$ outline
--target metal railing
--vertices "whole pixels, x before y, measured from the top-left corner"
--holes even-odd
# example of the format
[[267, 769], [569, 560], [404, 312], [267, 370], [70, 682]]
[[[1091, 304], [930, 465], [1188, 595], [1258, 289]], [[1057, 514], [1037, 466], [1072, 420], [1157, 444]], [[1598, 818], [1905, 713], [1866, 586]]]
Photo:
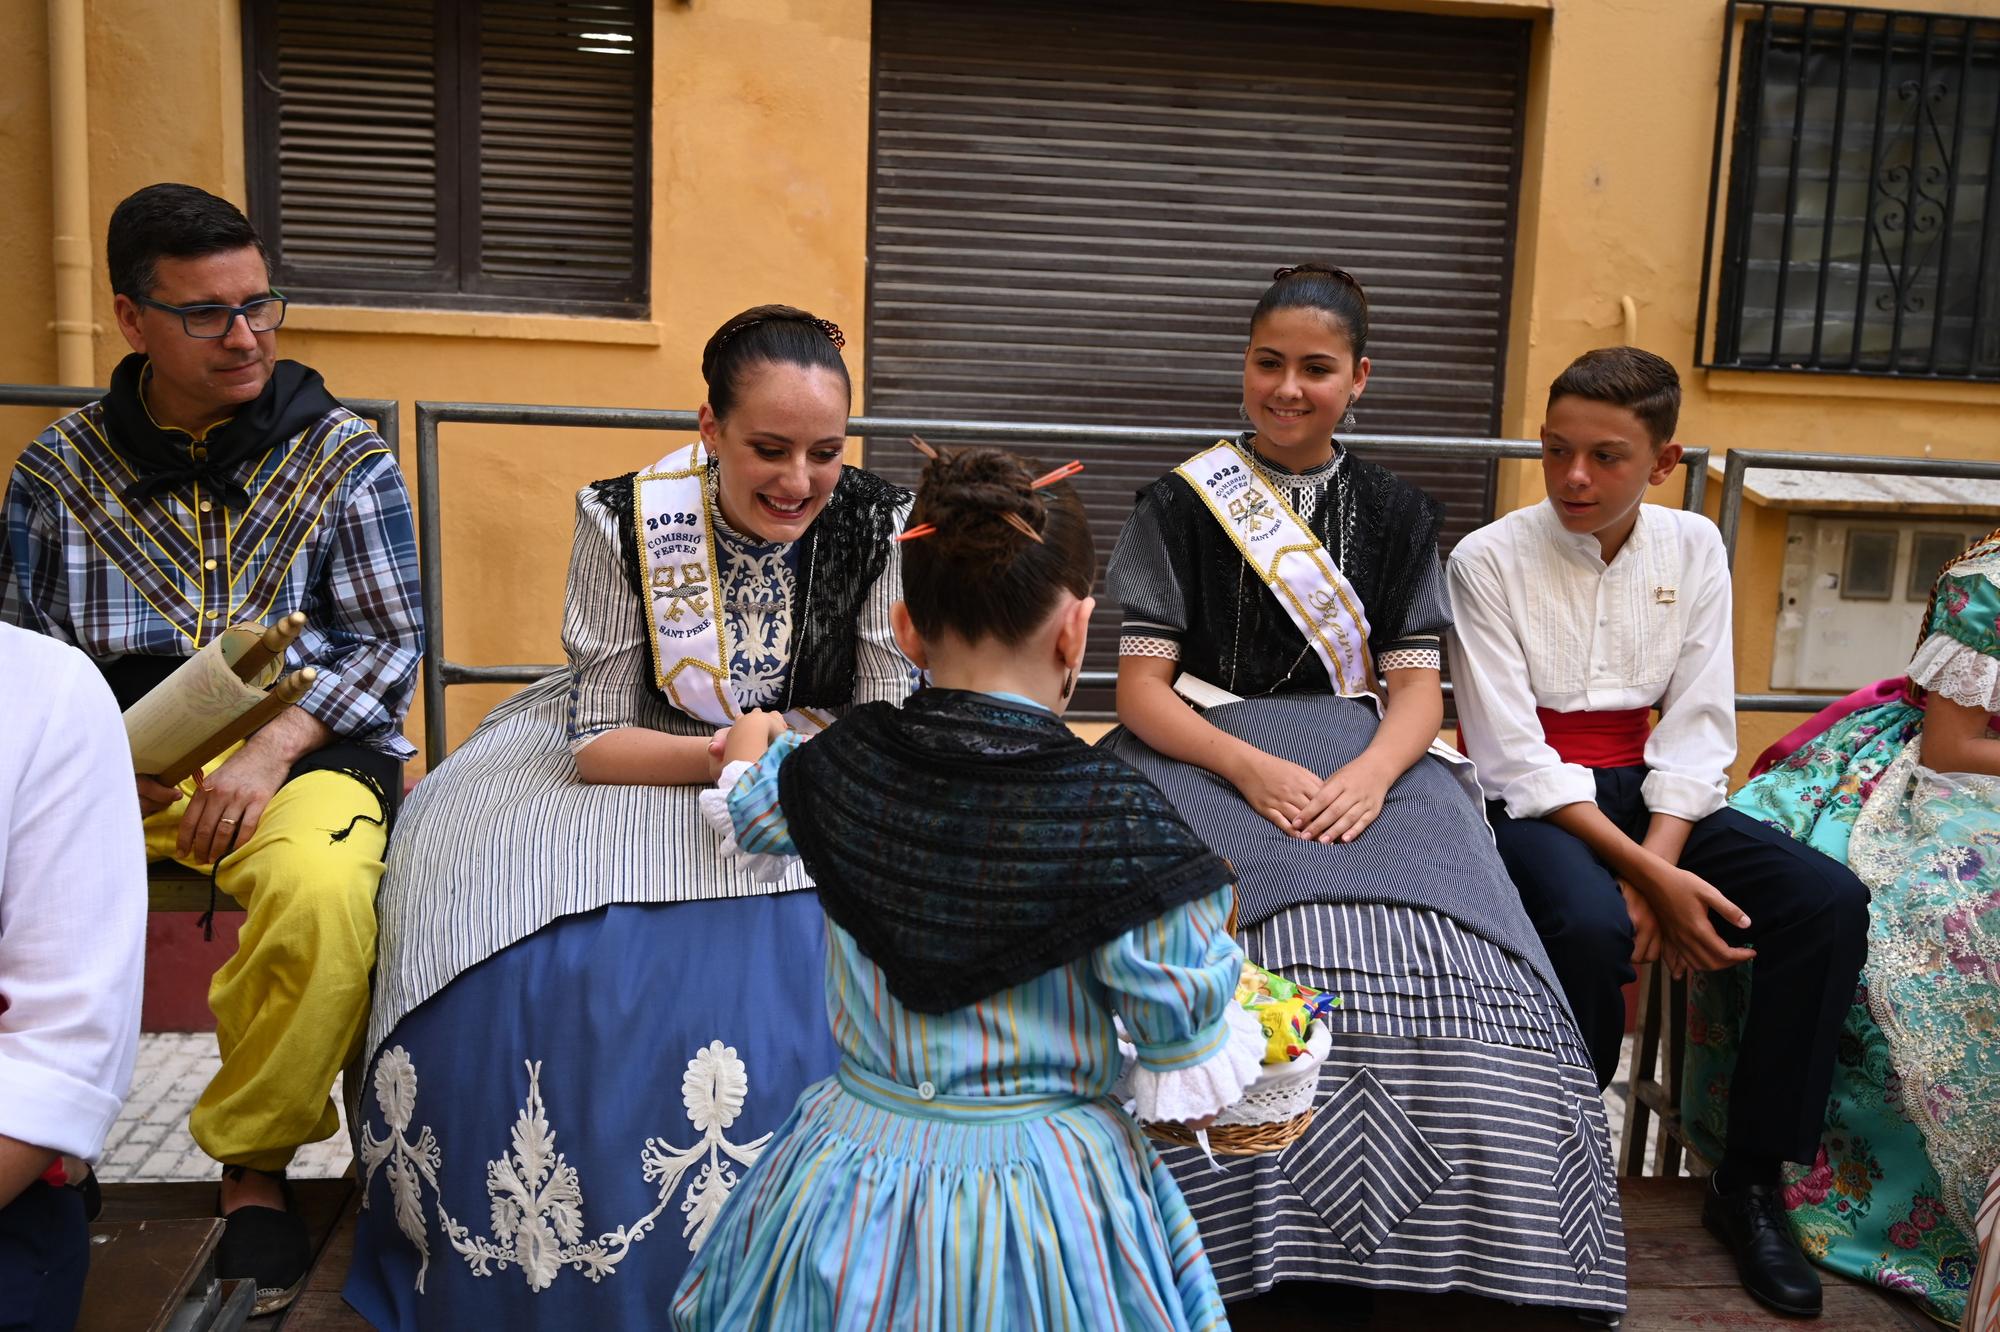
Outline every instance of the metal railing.
[[[103, 397], [109, 391], [102, 388], [9, 384], [0, 384], [0, 406], [67, 408], [79, 407]], [[370, 421], [400, 466], [400, 403], [393, 399], [351, 398], [343, 397], [338, 400], [353, 413]]]
[[[421, 594], [426, 614], [424, 655], [425, 745], [428, 764], [441, 762], [447, 747], [445, 690], [456, 684], [530, 684], [559, 667], [555, 664], [468, 664], [451, 661], [444, 652], [442, 513], [439, 427], [445, 423], [693, 432], [698, 424], [693, 411], [422, 401], [416, 403], [416, 460]], [[924, 435], [928, 438], [1022, 445], [1141, 443], [1197, 450], [1229, 431], [1206, 428], [1129, 428], [1113, 426], [862, 416], [848, 422], [850, 437]], [[1955, 459], [1861, 456], [1739, 449], [1726, 455], [1719, 501], [1719, 527], [1732, 568], [1740, 530], [1745, 478], [1754, 467], [1859, 474], [2000, 480], [2000, 462]], [[1362, 453], [1391, 453], [1483, 461], [1539, 458], [1538, 441], [1499, 438], [1355, 435], [1342, 442]], [[80, 387], [0, 384], [0, 406], [75, 407], [102, 396], [105, 390]], [[1836, 700], [1837, 694], [1738, 694], [1738, 712], [1813, 712]], [[358, 415], [371, 419], [399, 462], [399, 404], [394, 400], [350, 398], [341, 400]], [[1701, 512], [1707, 495], [1709, 451], [1705, 448], [1685, 449], [1683, 509]], [[1082, 672], [1082, 683], [1103, 686], [1115, 683], [1115, 671]]]
[[[454, 684], [528, 684], [559, 668], [553, 664], [471, 665], [450, 660], [445, 654], [439, 427], [444, 423], [692, 431], [698, 427], [693, 411], [420, 401], [415, 405], [421, 587], [426, 613], [424, 694], [426, 761], [435, 766], [447, 749], [445, 690]], [[849, 437], [921, 435], [938, 441], [971, 440], [997, 445], [1152, 444], [1195, 452], [1234, 430], [1202, 427], [1154, 428], [860, 415], [848, 421]], [[1483, 461], [1539, 458], [1538, 440], [1382, 435], [1342, 435], [1342, 444], [1361, 453], [1385, 453]], [[1688, 448], [1684, 452], [1685, 480], [1683, 508], [1699, 512], [1706, 498], [1708, 449]], [[1114, 685], [1114, 671], [1081, 671], [1080, 685]]]

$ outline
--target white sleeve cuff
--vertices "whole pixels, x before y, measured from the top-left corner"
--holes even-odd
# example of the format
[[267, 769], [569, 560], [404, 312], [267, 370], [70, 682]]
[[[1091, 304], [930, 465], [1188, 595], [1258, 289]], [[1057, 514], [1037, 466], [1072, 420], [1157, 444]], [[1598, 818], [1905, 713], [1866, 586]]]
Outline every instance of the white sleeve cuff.
[[1517, 819], [1541, 818], [1558, 809], [1577, 803], [1595, 803], [1597, 796], [1596, 782], [1592, 770], [1581, 765], [1564, 763], [1536, 769], [1508, 784], [1500, 796], [1510, 817]]
[[1141, 1123], [1171, 1122], [1182, 1123], [1204, 1119], [1239, 1101], [1260, 1073], [1266, 1038], [1256, 1018], [1231, 999], [1226, 1008], [1227, 1037], [1206, 1059], [1195, 1065], [1168, 1071], [1156, 1071], [1137, 1064], [1130, 1071], [1126, 1090], [1135, 1103], [1134, 1112]]
[[0, 1101], [0, 1134], [36, 1147], [93, 1161], [102, 1151], [106, 1137], [118, 1115], [122, 1098], [60, 1070], [0, 1053], [0, 1085], [7, 1089]]
[[1711, 781], [1658, 770], [1650, 771], [1642, 784], [1642, 800], [1649, 811], [1696, 822], [1720, 810], [1726, 804], [1725, 783], [1721, 780]]
[[1909, 679], [1919, 687], [1947, 698], [1963, 706], [1992, 713], [2000, 713], [2000, 659], [1983, 654], [1944, 633], [1932, 633], [1920, 647], [1907, 672]]
[[747, 760], [736, 760], [725, 765], [714, 787], [702, 790], [697, 798], [701, 818], [721, 839], [719, 853], [722, 861], [740, 861], [740, 867], [758, 883], [773, 884], [785, 879], [794, 857], [765, 853], [752, 854], [744, 852], [736, 842], [734, 825], [729, 808], [729, 798], [736, 785], [753, 765]]

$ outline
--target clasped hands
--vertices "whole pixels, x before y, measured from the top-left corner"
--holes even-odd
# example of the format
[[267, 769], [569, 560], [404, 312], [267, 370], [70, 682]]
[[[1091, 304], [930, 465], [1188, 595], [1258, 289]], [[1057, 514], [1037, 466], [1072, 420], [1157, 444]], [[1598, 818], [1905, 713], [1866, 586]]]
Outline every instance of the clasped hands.
[[753, 709], [744, 713], [732, 726], [716, 731], [708, 743], [711, 784], [719, 779], [727, 763], [741, 760], [754, 762], [762, 758], [768, 747], [790, 728], [783, 714], [778, 712]]
[[1400, 774], [1365, 753], [1323, 778], [1298, 764], [1267, 754], [1258, 754], [1238, 773], [1226, 775], [1254, 810], [1290, 836], [1323, 843], [1350, 842], [1362, 834], [1380, 814], [1391, 786]]
[[1633, 966], [1662, 961], [1677, 980], [1695, 971], [1720, 971], [1755, 958], [1755, 949], [1732, 946], [1719, 935], [1710, 913], [1747, 930], [1751, 918], [1712, 885], [1690, 872], [1663, 861], [1644, 881], [1643, 888], [1621, 877], [1617, 882], [1634, 928]]

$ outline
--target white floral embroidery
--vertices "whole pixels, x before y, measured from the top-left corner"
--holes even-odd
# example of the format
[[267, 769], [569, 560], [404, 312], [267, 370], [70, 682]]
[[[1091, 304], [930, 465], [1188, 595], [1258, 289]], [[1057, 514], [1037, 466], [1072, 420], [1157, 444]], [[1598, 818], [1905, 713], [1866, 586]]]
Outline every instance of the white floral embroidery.
[[682, 1079], [683, 1109], [700, 1138], [685, 1150], [649, 1136], [641, 1153], [642, 1178], [657, 1185], [658, 1204], [638, 1220], [584, 1241], [584, 1192], [578, 1172], [560, 1153], [539, 1087], [540, 1061], [525, 1061], [529, 1091], [511, 1132], [509, 1152], [486, 1164], [491, 1236], [477, 1236], [445, 1210], [439, 1179], [442, 1150], [430, 1127], [422, 1127], [414, 1144], [406, 1136], [416, 1116], [418, 1080], [413, 1061], [401, 1046], [391, 1047], [378, 1061], [374, 1077], [375, 1100], [390, 1133], [378, 1140], [369, 1124], [363, 1126], [364, 1207], [377, 1169], [384, 1167], [399, 1229], [420, 1253], [415, 1289], [422, 1294], [430, 1254], [422, 1207], [422, 1184], [431, 1186], [439, 1227], [476, 1277], [519, 1266], [531, 1292], [544, 1291], [567, 1266], [595, 1282], [615, 1272], [633, 1244], [649, 1233], [668, 1204], [676, 1199], [687, 1220], [681, 1232], [691, 1252], [700, 1248], [740, 1176], [730, 1163], [747, 1168], [757, 1160], [772, 1134], [738, 1145], [724, 1136], [742, 1112], [749, 1085], [746, 1067], [734, 1048], [713, 1040], [690, 1059]]
[[430, 1128], [424, 1125], [414, 1145], [406, 1136], [415, 1115], [417, 1074], [404, 1047], [394, 1046], [377, 1063], [374, 1076], [375, 1094], [390, 1136], [377, 1140], [370, 1125], [363, 1124], [364, 1207], [377, 1169], [387, 1162], [387, 1177], [397, 1225], [420, 1254], [415, 1289], [422, 1294], [428, 1264], [429, 1250], [422, 1212], [420, 1178], [438, 1192], [437, 1171], [441, 1162], [440, 1148]]
[[772, 1136], [771, 1132], [743, 1145], [731, 1144], [723, 1134], [740, 1115], [748, 1085], [747, 1072], [735, 1049], [713, 1041], [690, 1060], [683, 1078], [683, 1100], [688, 1119], [703, 1137], [687, 1149], [678, 1149], [656, 1138], [648, 1138], [644, 1155], [646, 1181], [659, 1181], [662, 1200], [678, 1191], [679, 1181], [695, 1163], [700, 1165], [680, 1206], [688, 1218], [682, 1232], [692, 1252], [701, 1249], [721, 1208], [739, 1179], [723, 1158], [747, 1168], [753, 1165]]
[[791, 605], [795, 594], [795, 577], [784, 559], [789, 545], [755, 545], [726, 540], [718, 543], [727, 633], [734, 652], [731, 675], [732, 690], [743, 707], [772, 706], [782, 695], [792, 641]]

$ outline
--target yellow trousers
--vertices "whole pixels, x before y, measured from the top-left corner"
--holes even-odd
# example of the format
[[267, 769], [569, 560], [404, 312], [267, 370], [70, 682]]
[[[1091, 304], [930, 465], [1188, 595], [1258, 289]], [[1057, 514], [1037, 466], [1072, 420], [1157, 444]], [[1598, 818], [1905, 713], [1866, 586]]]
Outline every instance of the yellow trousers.
[[[370, 788], [344, 773], [318, 770], [288, 782], [273, 796], [249, 841], [221, 860], [215, 883], [246, 909], [236, 952], [211, 978], [208, 1001], [215, 1017], [222, 1066], [193, 1109], [189, 1128], [197, 1143], [216, 1161], [270, 1171], [283, 1170], [299, 1146], [331, 1137], [340, 1127], [330, 1093], [336, 1075], [357, 1052], [366, 1024], [376, 936], [375, 898], [386, 842], [379, 804]], [[206, 873], [209, 867], [178, 855], [175, 841], [188, 802], [186, 798], [145, 820], [148, 859], [174, 860]]]

